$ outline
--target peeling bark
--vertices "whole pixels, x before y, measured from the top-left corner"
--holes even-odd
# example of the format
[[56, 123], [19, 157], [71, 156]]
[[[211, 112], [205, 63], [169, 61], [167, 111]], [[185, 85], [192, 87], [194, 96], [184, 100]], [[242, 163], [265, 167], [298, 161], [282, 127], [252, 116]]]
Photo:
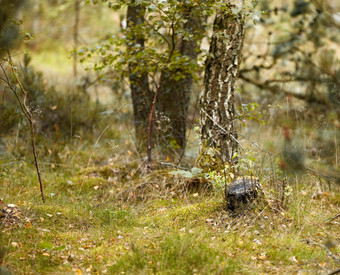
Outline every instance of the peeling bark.
[[218, 156], [214, 157], [224, 163], [235, 164], [238, 158], [232, 158], [237, 151], [238, 146], [237, 141], [237, 133], [235, 127], [235, 112], [234, 101], [235, 83], [238, 76], [245, 32], [244, 17], [242, 11], [237, 14], [233, 14], [231, 10], [232, 6], [227, 4], [227, 8], [225, 12], [219, 12], [215, 19], [213, 33], [208, 57], [206, 63], [203, 94], [201, 98], [201, 137], [203, 142], [203, 146], [218, 149]]

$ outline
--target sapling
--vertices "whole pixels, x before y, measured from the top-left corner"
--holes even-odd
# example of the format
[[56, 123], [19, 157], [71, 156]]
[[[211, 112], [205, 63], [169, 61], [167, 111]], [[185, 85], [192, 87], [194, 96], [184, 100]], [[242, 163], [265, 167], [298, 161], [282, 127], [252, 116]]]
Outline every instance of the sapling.
[[[12, 71], [15, 82], [16, 83], [12, 83], [4, 67], [4, 63], [1, 63], [0, 66], [4, 76], [0, 76], [0, 80], [2, 80], [12, 92], [15, 96], [22, 112], [27, 120], [29, 124], [30, 128], [31, 143], [34, 160], [39, 182], [42, 200], [45, 204], [45, 199], [43, 185], [37, 157], [35, 137], [33, 114], [30, 108], [27, 104], [27, 92], [23, 86], [19, 78], [16, 68], [13, 63], [10, 53], [8, 51], [8, 57], [4, 60], [7, 61]], [[21, 99], [18, 93], [18, 89], [22, 94], [24, 99]]]

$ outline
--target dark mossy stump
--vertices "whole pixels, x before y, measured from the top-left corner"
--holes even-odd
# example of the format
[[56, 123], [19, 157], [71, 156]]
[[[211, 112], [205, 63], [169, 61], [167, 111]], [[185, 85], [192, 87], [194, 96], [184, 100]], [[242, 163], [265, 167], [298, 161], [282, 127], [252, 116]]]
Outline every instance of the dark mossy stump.
[[245, 177], [243, 178], [239, 178], [234, 181], [230, 184], [225, 186], [225, 195], [227, 203], [227, 208], [232, 211], [244, 208], [244, 206], [251, 205], [255, 202], [264, 201], [264, 196], [263, 191], [258, 179], [254, 178]]

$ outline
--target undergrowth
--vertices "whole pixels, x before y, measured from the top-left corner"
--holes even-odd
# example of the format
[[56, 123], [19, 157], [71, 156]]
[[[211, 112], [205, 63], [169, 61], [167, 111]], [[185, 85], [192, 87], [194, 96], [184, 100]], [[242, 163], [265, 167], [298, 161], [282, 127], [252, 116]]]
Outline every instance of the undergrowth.
[[313, 274], [327, 270], [334, 270], [337, 266], [336, 261], [328, 255], [326, 249], [312, 244], [308, 239], [322, 245], [327, 244], [330, 252], [335, 255], [339, 253], [338, 219], [328, 221], [339, 212], [340, 199], [338, 191], [325, 189], [321, 192], [316, 185], [306, 185], [305, 182], [318, 182], [317, 178], [304, 176], [300, 176], [297, 188], [287, 199], [285, 204], [278, 207], [275, 201], [269, 196], [270, 205], [262, 209], [252, 209], [234, 214], [226, 210], [221, 191], [201, 192], [187, 188], [188, 180], [179, 176], [174, 176], [164, 171], [156, 171], [152, 174], [146, 174], [140, 166], [131, 160], [129, 165], [111, 165], [99, 167], [93, 166], [75, 171], [58, 168], [45, 169], [44, 174], [47, 198], [46, 204], [41, 204], [34, 172], [28, 165], [22, 165], [15, 168], [3, 167], [0, 174], [1, 185], [0, 191], [4, 204], [17, 204], [19, 218], [10, 226], [4, 222], [2, 226], [2, 249], [7, 252], [2, 256], [2, 266], [14, 274], [28, 274], [36, 272], [40, 274], [223, 274], [280, 274], [294, 273]]

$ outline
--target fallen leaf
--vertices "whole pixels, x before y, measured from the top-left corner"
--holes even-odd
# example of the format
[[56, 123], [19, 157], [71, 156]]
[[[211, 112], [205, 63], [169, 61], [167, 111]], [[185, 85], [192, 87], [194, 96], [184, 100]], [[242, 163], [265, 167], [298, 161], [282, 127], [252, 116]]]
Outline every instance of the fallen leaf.
[[261, 253], [259, 257], [259, 259], [264, 260], [267, 258], [266, 255], [266, 253]]
[[293, 262], [297, 263], [298, 262], [295, 256], [293, 256], [288, 259], [292, 262]]
[[326, 267], [327, 263], [326, 262], [322, 262], [321, 264], [320, 262], [320, 266], [324, 268]]
[[262, 245], [262, 242], [260, 240], [256, 239], [252, 240], [255, 241], [253, 242], [259, 245]]
[[93, 267], [91, 264], [86, 270], [87, 273], [88, 271], [88, 273], [92, 271]]
[[103, 257], [100, 255], [99, 254], [96, 258], [97, 261], [102, 262], [103, 261]]

